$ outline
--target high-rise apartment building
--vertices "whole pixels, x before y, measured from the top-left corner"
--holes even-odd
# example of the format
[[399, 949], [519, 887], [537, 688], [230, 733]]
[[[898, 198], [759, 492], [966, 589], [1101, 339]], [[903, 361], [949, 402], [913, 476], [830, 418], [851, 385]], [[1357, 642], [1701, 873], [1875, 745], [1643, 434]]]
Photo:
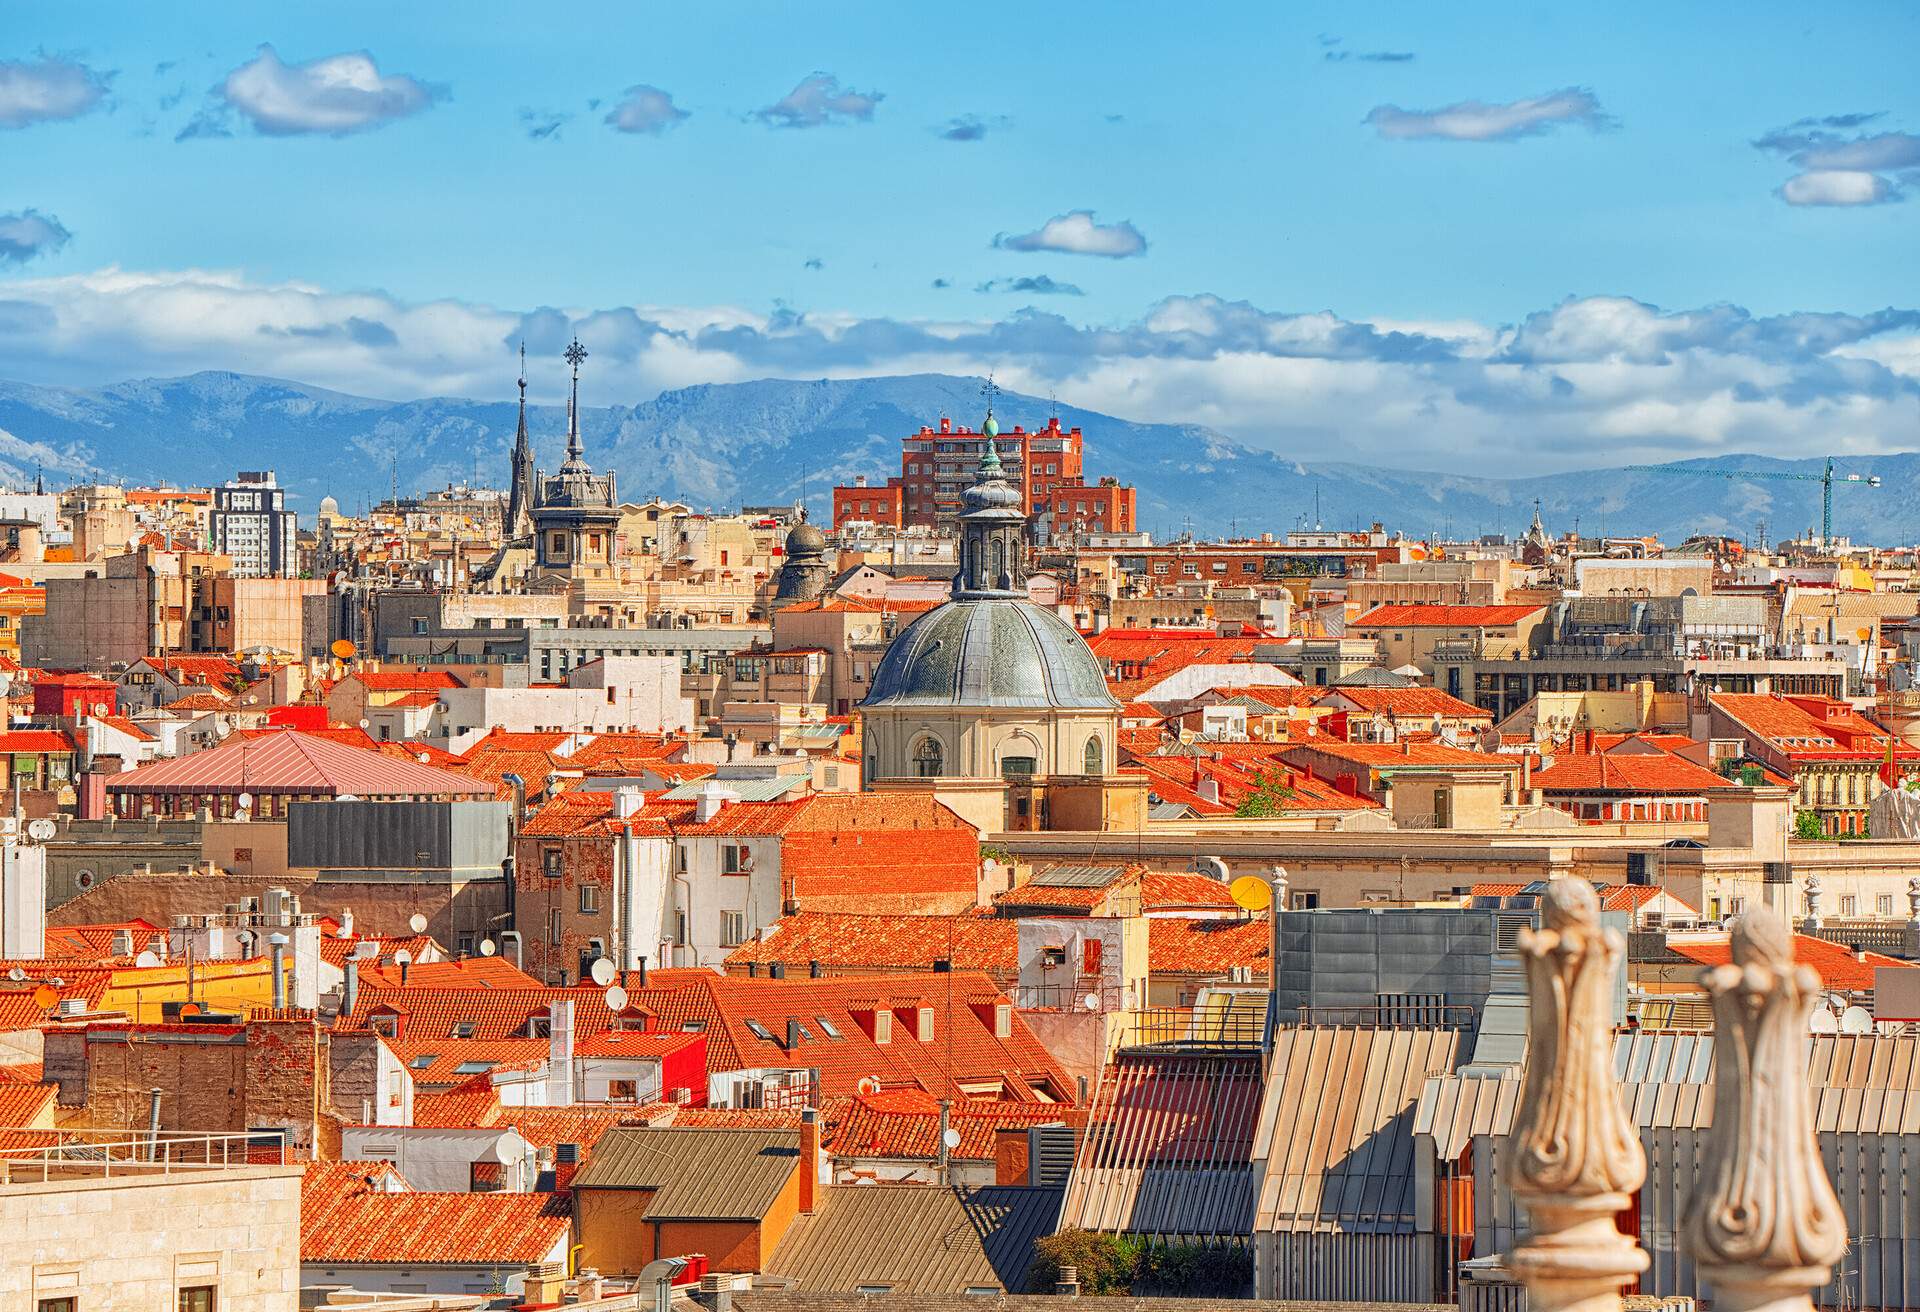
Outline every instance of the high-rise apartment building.
[[278, 485], [273, 471], [240, 471], [234, 479], [214, 489], [209, 528], [213, 550], [231, 557], [235, 577], [275, 577], [293, 574], [297, 561], [297, 523], [295, 514], [284, 506], [285, 490]]

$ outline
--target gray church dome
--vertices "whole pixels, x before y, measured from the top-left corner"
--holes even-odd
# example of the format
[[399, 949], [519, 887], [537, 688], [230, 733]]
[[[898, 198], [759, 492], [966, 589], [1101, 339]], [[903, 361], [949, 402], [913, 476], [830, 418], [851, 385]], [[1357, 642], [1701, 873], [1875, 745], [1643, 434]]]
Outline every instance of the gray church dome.
[[1112, 711], [1117, 708], [1097, 659], [1077, 632], [1055, 614], [1029, 602], [1001, 596], [977, 598], [962, 596], [928, 612], [894, 639], [875, 672], [864, 706], [993, 706]]

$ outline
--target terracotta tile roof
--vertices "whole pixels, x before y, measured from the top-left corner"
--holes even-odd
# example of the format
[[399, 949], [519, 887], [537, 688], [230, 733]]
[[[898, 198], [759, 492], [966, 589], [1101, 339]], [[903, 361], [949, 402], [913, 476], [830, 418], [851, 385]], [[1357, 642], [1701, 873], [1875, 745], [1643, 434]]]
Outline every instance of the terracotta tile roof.
[[1440, 765], [1473, 766], [1519, 770], [1518, 757], [1482, 753], [1436, 743], [1351, 743], [1323, 738], [1308, 744], [1292, 744], [1291, 751], [1310, 751], [1377, 768], [1410, 765]]
[[93, 719], [133, 738], [137, 741], [156, 741], [155, 736], [127, 717], [117, 716], [94, 716]]
[[1108, 897], [1111, 886], [1093, 887], [1048, 885], [1029, 882], [996, 894], [992, 900], [996, 908], [1054, 908], [1086, 911], [1098, 905]]
[[1532, 774], [1533, 786], [1548, 794], [1615, 793], [1637, 795], [1681, 794], [1694, 795], [1737, 787], [1736, 783], [1681, 757], [1665, 754], [1656, 755], [1556, 753], [1551, 765]]
[[703, 1036], [695, 1033], [661, 1031], [651, 1032], [609, 1029], [576, 1043], [574, 1049], [576, 1057], [656, 1059], [705, 1043]]
[[580, 834], [609, 832], [606, 823], [611, 816], [615, 798], [611, 791], [573, 789], [556, 794], [545, 801], [522, 825], [519, 832], [523, 837], [546, 838], [575, 836]]
[[172, 712], [218, 712], [232, 709], [234, 704], [231, 697], [223, 693], [201, 690], [183, 696], [165, 704], [162, 709]]
[[630, 733], [602, 733], [578, 747], [564, 759], [570, 767], [603, 771], [611, 767], [630, 772], [639, 764], [662, 768], [687, 746], [686, 739], [677, 736]]
[[57, 1091], [57, 1085], [8, 1080], [0, 1082], [0, 1126], [9, 1127], [26, 1126], [39, 1119], [50, 1110]]
[[283, 729], [258, 737], [236, 736], [214, 747], [180, 758], [153, 762], [112, 778], [107, 785], [109, 793], [273, 792], [303, 794], [416, 797], [484, 794], [489, 790], [470, 777], [380, 753], [343, 745], [319, 735]]
[[1234, 696], [1245, 697], [1267, 704], [1277, 710], [1305, 708], [1314, 706], [1328, 695], [1328, 689], [1322, 687], [1302, 686], [1270, 686], [1260, 685], [1239, 687], [1230, 690]]
[[1145, 873], [1139, 879], [1141, 908], [1143, 912], [1190, 908], [1214, 908], [1237, 909], [1227, 886], [1216, 879], [1196, 873]]
[[71, 753], [76, 750], [76, 744], [69, 734], [59, 731], [22, 729], [18, 730], [0, 730], [0, 754], [56, 754]]
[[403, 985], [400, 978], [401, 972], [389, 953], [380, 965], [362, 964], [360, 976], [363, 987], [370, 985], [385, 988], [433, 988], [538, 989], [542, 987], [539, 981], [499, 956], [478, 957], [410, 964], [407, 970], [407, 982]]
[[441, 689], [460, 688], [464, 686], [459, 679], [444, 671], [394, 669], [373, 671], [361, 670], [347, 676], [340, 683], [357, 682], [369, 691], [382, 692], [415, 691], [437, 691]]
[[729, 970], [742, 970], [748, 964], [786, 963], [790, 969], [806, 970], [808, 962], [818, 960], [826, 966], [930, 970], [935, 959], [949, 958], [958, 970], [1011, 971], [1017, 968], [1017, 923], [1011, 920], [976, 916], [889, 916], [801, 912], [781, 917], [759, 940], [736, 947], [726, 960]]
[[[836, 1157], [937, 1159], [940, 1152], [940, 1101], [919, 1090], [898, 1090], [856, 1097], [834, 1133], [833, 1148]], [[998, 1130], [1062, 1122], [1078, 1124], [1084, 1121], [1085, 1111], [1042, 1104], [999, 1103], [986, 1106], [964, 1101], [949, 1108], [949, 1126], [959, 1134], [959, 1143], [950, 1151], [953, 1158], [972, 1161], [993, 1160]]]
[[372, 935], [354, 935], [343, 937], [339, 935], [339, 923], [329, 918], [322, 918], [321, 954], [324, 961], [335, 967], [343, 967], [348, 957], [355, 955], [361, 944], [374, 944], [378, 955], [361, 957], [362, 967], [392, 963], [395, 953], [404, 949], [416, 964], [441, 959], [441, 950], [437, 942], [427, 935], [388, 938]]
[[[1873, 989], [1875, 968], [1908, 966], [1912, 963], [1868, 951], [1860, 961], [1848, 946], [1807, 935], [1794, 934], [1795, 963], [1812, 967], [1820, 977], [1824, 987], [1835, 990], [1862, 991]], [[1724, 935], [1707, 938], [1678, 937], [1669, 935], [1666, 941], [1668, 949], [1703, 966], [1718, 966], [1731, 963], [1730, 938]]]
[[419, 709], [433, 707], [439, 704], [439, 692], [432, 690], [419, 690], [404, 693], [400, 696], [385, 703], [383, 707], [378, 709], [392, 708]]
[[[1693, 911], [1698, 909], [1674, 893], [1656, 885], [1614, 885], [1601, 884], [1595, 886], [1602, 911], [1635, 912], [1663, 895]], [[1522, 882], [1496, 882], [1477, 882], [1471, 886], [1471, 895], [1475, 897], [1508, 897], [1520, 895], [1530, 885]]]
[[1347, 629], [1393, 627], [1413, 628], [1418, 627], [1469, 628], [1513, 626], [1545, 609], [1540, 605], [1387, 604], [1378, 606], [1347, 623]]
[[1331, 704], [1343, 698], [1367, 713], [1390, 714], [1396, 717], [1423, 718], [1437, 715], [1450, 719], [1492, 720], [1491, 713], [1434, 688], [1415, 687], [1399, 688], [1353, 686], [1321, 690], [1318, 704]]
[[1149, 920], [1148, 967], [1151, 975], [1180, 974], [1223, 975], [1235, 966], [1254, 968], [1256, 980], [1264, 983], [1270, 951], [1271, 933], [1266, 919], [1201, 919], [1181, 917], [1155, 917]]
[[146, 657], [140, 663], [178, 683], [227, 686], [240, 676], [239, 664], [230, 656], [207, 654], [190, 655], [159, 654]]
[[527, 1265], [563, 1254], [571, 1222], [566, 1199], [550, 1194], [500, 1192], [478, 1193], [385, 1192], [373, 1186], [381, 1172], [367, 1163], [309, 1167], [301, 1196], [301, 1258], [302, 1264]]
[[[1819, 697], [1778, 697], [1769, 695], [1716, 693], [1710, 696], [1711, 704], [1789, 759], [1818, 760], [1884, 758], [1887, 746], [1887, 731], [1852, 709], [1849, 704]], [[1896, 741], [1896, 758], [1910, 762], [1920, 759], [1920, 749]]]
[[410, 1032], [408, 1037], [384, 1041], [407, 1068], [417, 1086], [452, 1087], [478, 1074], [501, 1070], [527, 1069], [545, 1063], [550, 1053], [549, 1040], [542, 1038], [478, 1039], [464, 1040], [441, 1035], [416, 1035]]
[[124, 932], [130, 936], [133, 956], [146, 949], [158, 938], [164, 947], [167, 931], [143, 918], [121, 923], [61, 926], [47, 926], [42, 954], [49, 960], [71, 958], [83, 960], [98, 960], [111, 958], [115, 937]]
[[79, 999], [89, 1011], [96, 1009], [112, 982], [115, 972], [112, 967], [83, 964], [73, 960], [29, 960], [25, 961], [0, 961], [0, 976], [6, 976], [17, 966], [25, 977], [18, 981], [0, 977], [0, 1032], [35, 1029], [47, 1021], [54, 1008], [37, 1003], [34, 995], [39, 985], [46, 984], [54, 988], [61, 1000]]
[[[573, 1000], [576, 1039], [596, 1033], [613, 1023], [601, 987], [562, 988], [422, 987], [393, 988], [376, 985], [362, 987], [353, 1012], [336, 1019], [335, 1028], [345, 1031], [365, 1031], [374, 1013], [391, 1013], [399, 1017], [398, 1038], [405, 1041], [452, 1040], [456, 1023], [471, 1023], [473, 1040], [501, 1040], [523, 1038], [530, 1033], [529, 1021], [549, 1016], [549, 1006], [557, 1000]], [[645, 1006], [651, 991], [632, 989], [633, 1000]]]

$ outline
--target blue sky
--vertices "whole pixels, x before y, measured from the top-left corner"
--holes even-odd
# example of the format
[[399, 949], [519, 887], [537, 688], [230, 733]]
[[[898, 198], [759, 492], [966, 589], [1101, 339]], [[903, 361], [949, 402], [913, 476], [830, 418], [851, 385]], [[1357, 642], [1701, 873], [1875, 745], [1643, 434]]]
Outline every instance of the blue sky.
[[536, 352], [576, 329], [597, 353], [603, 399], [637, 401], [665, 386], [763, 376], [995, 369], [1012, 383], [1142, 419], [1189, 419], [1280, 449], [1431, 466], [1467, 436], [1504, 442], [1519, 466], [1551, 468], [1598, 439], [1634, 458], [1724, 450], [1907, 449], [1919, 445], [1920, 99], [1912, 73], [1920, 10], [1912, 5], [1798, 6], [1199, 5], [1173, 19], [1164, 5], [707, 5], [437, 6], [35, 6], [10, 9], [0, 62], [0, 376], [73, 384], [226, 367], [387, 396], [511, 391], [510, 339], [527, 330]]

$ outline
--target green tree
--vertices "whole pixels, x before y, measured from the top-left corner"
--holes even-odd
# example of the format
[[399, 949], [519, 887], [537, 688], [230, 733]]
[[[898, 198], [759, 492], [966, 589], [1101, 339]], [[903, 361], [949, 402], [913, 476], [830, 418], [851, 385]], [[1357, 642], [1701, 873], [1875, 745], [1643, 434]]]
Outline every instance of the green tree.
[[1287, 776], [1283, 770], [1273, 769], [1256, 773], [1254, 790], [1237, 806], [1235, 814], [1240, 817], [1256, 818], [1278, 815], [1285, 809], [1285, 803], [1296, 796], [1296, 791], [1288, 782]]
[[1794, 824], [1795, 836], [1802, 839], [1818, 839], [1825, 836], [1823, 825], [1818, 815], [1811, 811], [1803, 810], [1796, 813]]

